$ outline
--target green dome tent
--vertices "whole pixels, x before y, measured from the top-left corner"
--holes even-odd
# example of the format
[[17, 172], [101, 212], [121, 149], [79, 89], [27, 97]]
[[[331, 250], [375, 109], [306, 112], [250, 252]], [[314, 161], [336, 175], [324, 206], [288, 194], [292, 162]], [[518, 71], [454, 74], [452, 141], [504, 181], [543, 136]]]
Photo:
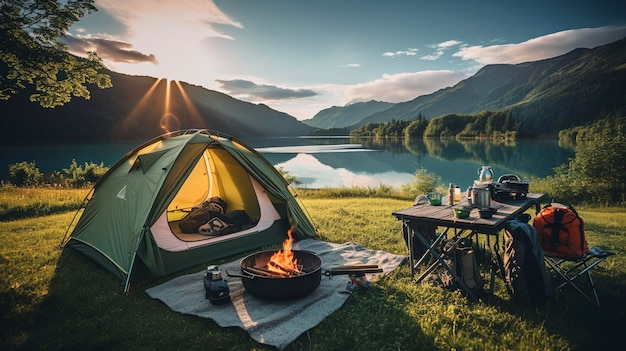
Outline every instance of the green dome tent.
[[[160, 136], [132, 150], [117, 162], [93, 187], [75, 218], [79, 218], [68, 237], [64, 238], [64, 246], [74, 248], [99, 263], [125, 282], [124, 292], [128, 291], [130, 278], [138, 259], [148, 268], [153, 276], [169, 274], [195, 265], [284, 241], [291, 227], [296, 240], [317, 236], [316, 231], [295, 194], [283, 177], [262, 155], [243, 143], [231, 137], [208, 130], [184, 130]], [[254, 220], [255, 226], [225, 235], [207, 235], [181, 232], [178, 223], [188, 214], [190, 209], [216, 196], [226, 202], [227, 212], [243, 211]]]

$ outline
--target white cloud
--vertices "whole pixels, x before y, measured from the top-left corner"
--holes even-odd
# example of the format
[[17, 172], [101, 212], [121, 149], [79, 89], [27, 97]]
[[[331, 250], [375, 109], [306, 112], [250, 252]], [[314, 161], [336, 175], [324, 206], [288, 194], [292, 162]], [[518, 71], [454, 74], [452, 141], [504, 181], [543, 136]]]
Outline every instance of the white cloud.
[[433, 45], [429, 45], [428, 47], [436, 49], [436, 51], [432, 54], [421, 56], [420, 59], [425, 60], [433, 61], [438, 59], [443, 55], [445, 50], [453, 46], [460, 45], [462, 44], [462, 42], [455, 40], [449, 40]]
[[386, 52], [382, 54], [382, 56], [387, 57], [393, 58], [401, 56], [415, 56], [419, 50], [416, 48], [409, 48], [406, 50], [401, 50], [393, 52]]
[[362, 101], [377, 100], [396, 103], [411, 100], [421, 95], [429, 94], [443, 88], [450, 87], [466, 77], [464, 74], [448, 70], [437, 70], [408, 73], [403, 73], [390, 75], [386, 74], [382, 77], [373, 81], [348, 87], [344, 93], [348, 101]]
[[155, 30], [154, 34], [170, 31], [176, 33], [181, 32], [175, 28], [181, 27], [188, 29], [193, 27], [200, 31], [199, 35], [206, 36], [232, 38], [222, 33], [213, 26], [214, 24], [227, 25], [243, 28], [242, 24], [230, 18], [219, 9], [212, 0], [203, 1], [191, 0], [167, 1], [141, 0], [97, 0], [97, 7], [107, 11], [129, 27], [129, 36], [145, 35], [144, 30]]
[[465, 60], [473, 60], [482, 64], [500, 64], [504, 63], [515, 64], [524, 62], [535, 61], [558, 56], [577, 48], [592, 48], [610, 43], [626, 37], [626, 26], [616, 27], [610, 27], [588, 28], [563, 31], [531, 39], [522, 43], [514, 44], [506, 44], [486, 46], [474, 46], [464, 47], [452, 56], [459, 57]]
[[436, 60], [443, 55], [443, 51], [439, 50], [434, 53], [435, 54], [421, 56], [420, 59], [424, 60], [428, 60], [431, 61]]
[[462, 42], [455, 40], [450, 40], [442, 42], [438, 44], [437, 43], [437, 47], [442, 48], [446, 48], [462, 44]]

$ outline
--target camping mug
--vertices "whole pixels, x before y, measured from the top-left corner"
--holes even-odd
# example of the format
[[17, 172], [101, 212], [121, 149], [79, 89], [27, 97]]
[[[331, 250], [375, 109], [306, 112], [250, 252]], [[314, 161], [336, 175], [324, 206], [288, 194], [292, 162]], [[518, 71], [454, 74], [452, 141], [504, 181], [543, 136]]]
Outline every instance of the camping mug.
[[427, 196], [431, 205], [441, 205], [442, 198], [442, 194], [439, 192], [432, 192], [427, 195]]

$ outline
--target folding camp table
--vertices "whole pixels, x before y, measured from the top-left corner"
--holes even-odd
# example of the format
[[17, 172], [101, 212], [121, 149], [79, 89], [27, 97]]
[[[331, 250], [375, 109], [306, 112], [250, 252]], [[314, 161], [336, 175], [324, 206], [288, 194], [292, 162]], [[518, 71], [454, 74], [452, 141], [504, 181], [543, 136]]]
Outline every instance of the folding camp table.
[[[462, 219], [455, 218], [453, 207], [445, 201], [439, 207], [428, 204], [417, 204], [411, 207], [393, 212], [393, 216], [402, 221], [402, 232], [406, 239], [408, 248], [411, 273], [411, 278], [414, 278], [416, 270], [423, 264], [428, 266], [425, 271], [415, 281], [420, 282], [437, 267], [441, 266], [449, 272], [453, 279], [467, 294], [469, 298], [475, 300], [476, 296], [463, 281], [444, 260], [444, 256], [436, 249], [452, 230], [456, 244], [462, 238], [473, 238], [480, 234], [487, 234], [487, 246], [492, 235], [496, 238], [494, 246], [497, 250], [499, 234], [507, 221], [515, 218], [534, 205], [537, 213], [540, 209], [540, 202], [545, 194], [529, 193], [523, 198], [504, 201], [491, 201], [491, 207], [498, 211], [489, 218], [480, 218], [478, 209], [472, 209], [468, 218]], [[425, 251], [421, 257], [414, 257], [414, 238], [425, 247]], [[433, 239], [427, 233], [423, 233], [424, 229], [442, 227], [443, 231]], [[496, 266], [492, 265], [490, 281], [490, 291], [493, 291], [494, 278]], [[467, 200], [464, 196], [459, 204], [466, 204]], [[429, 256], [436, 260], [428, 265]]]

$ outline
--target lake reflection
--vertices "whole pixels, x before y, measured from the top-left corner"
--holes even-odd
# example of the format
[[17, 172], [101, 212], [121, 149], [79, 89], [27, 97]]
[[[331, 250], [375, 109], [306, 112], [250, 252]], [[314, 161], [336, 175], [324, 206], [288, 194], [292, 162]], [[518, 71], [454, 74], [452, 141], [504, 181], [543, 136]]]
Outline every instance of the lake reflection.
[[[564, 163], [575, 154], [572, 150], [559, 147], [556, 140], [521, 140], [511, 143], [497, 143], [482, 141], [461, 142], [454, 140], [425, 139], [389, 139], [336, 137], [301, 137], [287, 138], [243, 139], [263, 155], [275, 166], [282, 168], [303, 183], [299, 186], [312, 188], [352, 186], [375, 187], [382, 184], [398, 187], [414, 180], [414, 173], [421, 168], [437, 175], [444, 184], [452, 182], [466, 189], [477, 177], [477, 169], [483, 165], [492, 166], [496, 178], [503, 174], [514, 173], [523, 178], [543, 177], [553, 174], [553, 168]], [[0, 151], [0, 161], [4, 168], [0, 172], [0, 179], [8, 179], [8, 165], [22, 161], [34, 161], [41, 171], [47, 174], [55, 170], [60, 171], [68, 167], [74, 158], [80, 166], [87, 162], [102, 163], [106, 166], [110, 166], [127, 152], [144, 141], [134, 143], [3, 147]]]
[[397, 187], [412, 181], [417, 170], [423, 168], [439, 177], [444, 184], [452, 182], [463, 187], [469, 186], [477, 176], [477, 170], [483, 165], [491, 165], [496, 178], [504, 174], [514, 173], [523, 178], [543, 177], [553, 174], [553, 168], [566, 162], [568, 158], [574, 156], [573, 151], [559, 147], [556, 140], [520, 140], [515, 142], [497, 143], [482, 141], [474, 141], [460, 142], [456, 140], [424, 139], [413, 139], [341, 138], [303, 138], [248, 140], [249, 144], [255, 147], [273, 164], [288, 172], [302, 182], [302, 187], [376, 186], [383, 184]]

